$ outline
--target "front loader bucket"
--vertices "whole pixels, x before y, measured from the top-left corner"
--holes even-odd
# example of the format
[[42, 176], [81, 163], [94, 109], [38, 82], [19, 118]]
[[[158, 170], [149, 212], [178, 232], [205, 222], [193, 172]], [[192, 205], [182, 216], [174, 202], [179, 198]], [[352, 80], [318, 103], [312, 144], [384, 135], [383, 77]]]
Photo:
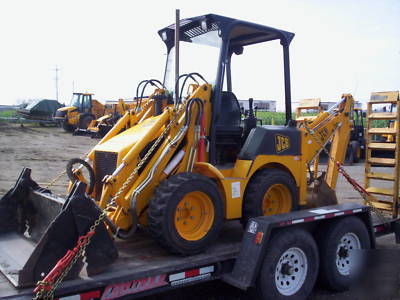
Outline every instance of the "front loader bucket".
[[[75, 183], [69, 195], [65, 200], [55, 196], [48, 191], [40, 188], [30, 177], [31, 170], [26, 168], [22, 172], [14, 188], [7, 193], [0, 201], [0, 271], [17, 287], [34, 285], [37, 281], [42, 280], [58, 261], [69, 250], [74, 248], [80, 236], [85, 235], [98, 217], [101, 212], [95, 203], [85, 194], [86, 186], [83, 182]], [[102, 222], [97, 228], [96, 232], [86, 250], [87, 274], [92, 275], [101, 271], [118, 257], [118, 252], [105, 226]], [[68, 278], [74, 278], [79, 274], [83, 266], [82, 259], [70, 271]]]

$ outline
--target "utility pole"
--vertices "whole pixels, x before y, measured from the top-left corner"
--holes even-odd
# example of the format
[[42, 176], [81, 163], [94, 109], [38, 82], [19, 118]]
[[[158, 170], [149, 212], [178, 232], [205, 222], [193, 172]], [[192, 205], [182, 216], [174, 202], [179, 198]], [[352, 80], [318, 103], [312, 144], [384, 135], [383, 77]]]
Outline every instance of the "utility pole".
[[58, 102], [59, 98], [58, 82], [58, 71], [60, 70], [56, 64], [56, 68], [54, 70], [56, 75], [55, 76], [56, 95], [56, 99]]

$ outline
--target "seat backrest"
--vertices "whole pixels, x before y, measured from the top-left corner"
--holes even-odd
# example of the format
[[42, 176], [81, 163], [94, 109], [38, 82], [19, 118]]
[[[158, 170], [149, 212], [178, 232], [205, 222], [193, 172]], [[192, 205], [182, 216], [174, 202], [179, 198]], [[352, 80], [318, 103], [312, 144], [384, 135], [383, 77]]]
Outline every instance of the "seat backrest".
[[225, 125], [236, 126], [240, 126], [241, 120], [241, 112], [239, 103], [236, 97], [232, 92], [224, 91], [223, 91], [221, 95], [221, 110], [220, 115], [218, 119], [217, 124], [218, 125], [227, 126]]

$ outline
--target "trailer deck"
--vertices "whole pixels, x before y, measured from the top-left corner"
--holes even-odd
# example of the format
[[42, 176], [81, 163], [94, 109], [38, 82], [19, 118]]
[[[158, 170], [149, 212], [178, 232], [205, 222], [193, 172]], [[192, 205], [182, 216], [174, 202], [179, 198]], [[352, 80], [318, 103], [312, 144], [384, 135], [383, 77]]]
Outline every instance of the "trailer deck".
[[[77, 299], [81, 300], [96, 299], [106, 300], [117, 299], [133, 299], [188, 285], [222, 278], [222, 280], [234, 286], [244, 289], [251, 286], [262, 258], [262, 248], [258, 248], [259, 244], [267, 244], [273, 230], [288, 227], [307, 227], [327, 224], [331, 220], [348, 216], [358, 215], [365, 221], [371, 237], [371, 246], [374, 247], [374, 237], [395, 232], [398, 239], [398, 219], [387, 219], [385, 223], [371, 212], [368, 207], [352, 203], [345, 203], [337, 205], [297, 211], [286, 214], [254, 218], [255, 222], [259, 222], [259, 228], [250, 225], [244, 232], [239, 221], [229, 221], [224, 224], [218, 240], [203, 253], [197, 255], [184, 257], [171, 254], [159, 246], [145, 230], [139, 229], [134, 239], [123, 241], [115, 241], [120, 254], [118, 260], [102, 273], [94, 276], [88, 277], [84, 269], [78, 278], [63, 282], [56, 290], [55, 297], [61, 300]], [[33, 287], [17, 289], [2, 273], [0, 279], [0, 299], [33, 299]]]
[[[130, 290], [130, 296], [136, 292], [144, 292], [146, 284], [153, 289], [155, 284], [161, 288], [170, 283], [157, 276], [161, 274], [169, 275], [184, 270], [188, 270], [202, 266], [209, 267], [213, 266], [213, 273], [219, 272], [214, 266], [223, 261], [233, 260], [239, 251], [243, 232], [241, 224], [237, 221], [232, 221], [224, 224], [219, 238], [217, 242], [209, 247], [206, 252], [197, 255], [186, 257], [171, 254], [157, 245], [157, 244], [149, 234], [143, 230], [139, 230], [134, 239], [127, 241], [115, 241], [119, 252], [119, 259], [114, 263], [104, 272], [95, 276], [88, 277], [83, 269], [79, 278], [63, 282], [55, 293], [65, 295], [78, 291], [92, 290], [103, 288], [106, 281], [108, 285], [117, 284], [132, 284], [142, 279], [141, 288]], [[32, 299], [32, 295], [33, 287], [17, 289], [8, 281], [4, 275], [0, 273], [0, 298], [5, 299], [18, 297], [18, 299]], [[204, 281], [209, 277], [212, 279], [211, 272], [207, 272], [198, 276], [200, 277], [193, 276], [192, 280], [200, 279]], [[174, 285], [178, 285], [180, 278], [176, 277]]]

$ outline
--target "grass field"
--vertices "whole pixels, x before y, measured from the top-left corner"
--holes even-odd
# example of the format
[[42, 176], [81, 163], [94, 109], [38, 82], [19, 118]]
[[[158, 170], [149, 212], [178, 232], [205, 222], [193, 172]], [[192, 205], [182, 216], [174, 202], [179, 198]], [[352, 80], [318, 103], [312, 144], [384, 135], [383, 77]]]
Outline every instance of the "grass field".
[[[258, 111], [256, 115], [257, 118], [262, 120], [262, 124], [265, 125], [285, 125], [285, 113], [283, 112], [276, 112]], [[2, 110], [4, 111], [0, 111], [0, 118], [15, 118], [19, 117], [19, 116], [16, 110]], [[388, 121], [384, 120], [374, 120], [372, 126], [375, 127], [388, 127]], [[295, 119], [295, 114], [293, 113], [291, 118]], [[366, 121], [364, 117], [364, 126], [366, 126]], [[302, 114], [305, 115], [314, 115], [312, 114]]]
[[[283, 112], [274, 112], [258, 111], [256, 115], [258, 119], [261, 119], [264, 126], [265, 125], [273, 125], [271, 124], [280, 125], [284, 125], [285, 123], [285, 113]], [[294, 119], [294, 115], [293, 113], [293, 117]]]
[[[273, 125], [271, 124], [280, 125], [285, 125], [285, 113], [283, 112], [274, 112], [258, 111], [256, 115], [258, 119], [262, 120], [263, 125]], [[371, 126], [374, 127], [379, 127], [383, 128], [385, 127], [389, 127], [389, 121], [387, 120], [373, 120]], [[366, 119], [364, 116], [363, 121], [364, 127], [366, 127], [367, 123]], [[295, 114], [293, 113], [291, 118], [295, 119]], [[304, 115], [309, 115], [311, 116], [316, 114], [301, 114]]]
[[[263, 125], [285, 125], [286, 123], [285, 113], [283, 112], [276, 112], [258, 111], [256, 115], [258, 119], [262, 120]], [[311, 113], [303, 113], [302, 116], [315, 116], [315, 114]], [[292, 113], [292, 119], [295, 119], [295, 113]]]
[[0, 111], [0, 118], [13, 118], [18, 117], [17, 111], [15, 110], [2, 110], [4, 111]]

